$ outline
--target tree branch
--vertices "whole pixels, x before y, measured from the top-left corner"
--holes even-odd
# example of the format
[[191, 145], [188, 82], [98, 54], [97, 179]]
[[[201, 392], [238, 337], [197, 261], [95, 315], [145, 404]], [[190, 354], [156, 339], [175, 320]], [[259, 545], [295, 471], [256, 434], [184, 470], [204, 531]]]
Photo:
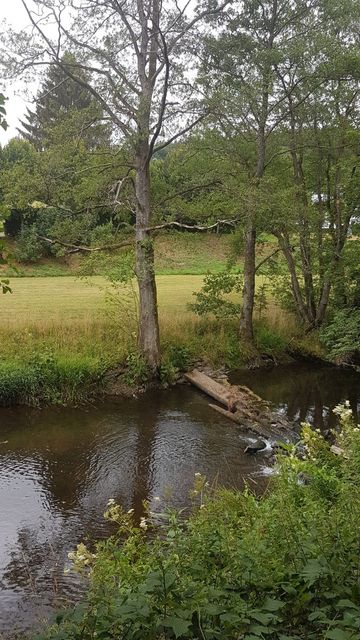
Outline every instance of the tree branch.
[[84, 253], [91, 253], [105, 251], [109, 251], [117, 249], [128, 246], [134, 245], [134, 240], [129, 240], [118, 243], [111, 245], [105, 245], [98, 247], [92, 247], [81, 245], [76, 245], [71, 243], [67, 243], [59, 240], [50, 238], [37, 234], [37, 237], [41, 240], [51, 245], [57, 245], [70, 249], [65, 253], [69, 254], [81, 252]]
[[[96, 247], [92, 247], [65, 242], [37, 234], [37, 237], [41, 240], [51, 245], [58, 245], [70, 249], [65, 253], [69, 254], [76, 253], [87, 253], [87, 254], [104, 251], [110, 251], [129, 246], [135, 246], [135, 239], [126, 240], [119, 243], [105, 245]], [[212, 230], [220, 226], [227, 226], [235, 228], [239, 221], [239, 219], [227, 220], [226, 219], [222, 220], [221, 219], [208, 226], [192, 225], [183, 224], [175, 221], [161, 224], [145, 228], [144, 231], [158, 231], [162, 229], [175, 227], [175, 228], [191, 230], [204, 232]]]
[[271, 253], [258, 263], [255, 268], [255, 273], [258, 272], [261, 267], [264, 264], [274, 256], [281, 251], [280, 247], [279, 247]]

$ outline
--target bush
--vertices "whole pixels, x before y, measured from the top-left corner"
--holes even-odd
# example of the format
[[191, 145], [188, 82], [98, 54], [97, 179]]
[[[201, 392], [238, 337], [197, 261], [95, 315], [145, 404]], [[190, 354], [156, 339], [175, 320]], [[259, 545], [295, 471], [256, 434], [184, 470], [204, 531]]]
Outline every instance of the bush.
[[98, 361], [92, 361], [84, 357], [68, 357], [64, 359], [55, 359], [51, 353], [46, 351], [32, 357], [29, 361], [20, 363], [15, 360], [8, 362], [0, 362], [0, 406], [9, 406], [17, 404], [39, 405], [44, 404], [74, 404], [88, 399], [94, 393], [104, 371], [104, 366]]
[[349, 408], [337, 408], [342, 417], [342, 431], [339, 437], [344, 454], [336, 457], [319, 433], [304, 426], [302, 446], [306, 452], [302, 460], [297, 456], [295, 447], [278, 459], [278, 472], [270, 492], [259, 500], [248, 491], [210, 490], [204, 477], [197, 473], [192, 494], [194, 513], [187, 518], [171, 509], [155, 514], [147, 513], [138, 526], [134, 524], [132, 511], [125, 513], [112, 499], [104, 516], [117, 524], [118, 533], [107, 541], [99, 543], [94, 555], [82, 544], [70, 556], [78, 571], [91, 571], [91, 586], [87, 599], [73, 611], [58, 615], [56, 623], [41, 638], [56, 640], [87, 640], [98, 638], [109, 640], [164, 640], [172, 638], [238, 640], [360, 640], [360, 563], [358, 525], [360, 518], [360, 430], [351, 423]]
[[344, 309], [336, 312], [333, 317], [331, 322], [327, 326], [323, 328], [320, 334], [321, 339], [329, 351], [329, 356], [338, 361], [355, 361], [355, 363], [360, 363], [360, 309]]
[[230, 294], [240, 294], [243, 284], [243, 277], [238, 273], [227, 269], [219, 273], [205, 275], [203, 286], [200, 291], [195, 294], [196, 302], [189, 305], [190, 309], [200, 316], [212, 313], [217, 318], [223, 319], [224, 318], [238, 317], [241, 309], [241, 305], [229, 299]]
[[23, 228], [18, 237], [14, 254], [17, 261], [27, 263], [37, 262], [44, 252], [43, 246], [38, 237], [38, 232], [36, 226], [32, 224], [32, 226]]

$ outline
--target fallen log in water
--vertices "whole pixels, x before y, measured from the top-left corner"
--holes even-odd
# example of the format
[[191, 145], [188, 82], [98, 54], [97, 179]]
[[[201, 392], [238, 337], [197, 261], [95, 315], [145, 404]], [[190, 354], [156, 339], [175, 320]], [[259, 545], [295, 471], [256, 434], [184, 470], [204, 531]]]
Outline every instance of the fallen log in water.
[[196, 369], [191, 372], [185, 374], [185, 378], [192, 384], [214, 399], [226, 408], [212, 404], [209, 406], [229, 419], [243, 427], [265, 438], [281, 437], [282, 439], [291, 437], [294, 431], [294, 425], [285, 418], [272, 410], [269, 404], [246, 387], [227, 384], [222, 384]]

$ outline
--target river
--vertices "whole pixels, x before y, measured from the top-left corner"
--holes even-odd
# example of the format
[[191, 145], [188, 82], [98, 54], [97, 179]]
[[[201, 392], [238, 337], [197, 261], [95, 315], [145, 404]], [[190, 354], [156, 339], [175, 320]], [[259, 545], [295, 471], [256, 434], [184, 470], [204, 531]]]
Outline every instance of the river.
[[[180, 507], [189, 504], [189, 494], [196, 471], [205, 474], [209, 480], [229, 487], [242, 488], [246, 480], [258, 493], [264, 489], [270, 470], [263, 455], [249, 456], [243, 453], [249, 439], [240, 428], [210, 409], [206, 397], [186, 385], [165, 391], [152, 391], [139, 398], [102, 402], [78, 408], [56, 408], [34, 409], [19, 407], [0, 409], [0, 632], [5, 639], [14, 638], [17, 630], [22, 638], [27, 630], [39, 627], [56, 608], [77, 599], [84, 586], [74, 574], [64, 575], [68, 552], [81, 540], [90, 541], [108, 536], [112, 529], [102, 516], [108, 500], [112, 497], [126, 509], [135, 508], [136, 518], [142, 514], [142, 502], [146, 499], [155, 510], [163, 507], [165, 501]], [[269, 370], [233, 372], [230, 381], [247, 385], [295, 421], [309, 420], [324, 428], [335, 424], [333, 406], [347, 399], [356, 413], [360, 407], [360, 376], [352, 372], [306, 365], [292, 365]]]

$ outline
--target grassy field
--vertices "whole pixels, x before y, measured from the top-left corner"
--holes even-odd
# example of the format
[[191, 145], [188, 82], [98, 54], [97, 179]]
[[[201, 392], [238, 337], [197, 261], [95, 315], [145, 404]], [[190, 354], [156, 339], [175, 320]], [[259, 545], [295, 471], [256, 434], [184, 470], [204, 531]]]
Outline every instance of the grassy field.
[[[0, 356], [18, 356], [36, 349], [45, 343], [64, 353], [86, 353], [93, 356], [103, 354], [119, 358], [129, 346], [136, 328], [136, 304], [132, 290], [124, 288], [113, 290], [107, 281], [101, 277], [77, 278], [68, 275], [67, 277], [27, 278], [18, 278], [11, 281], [12, 293], [1, 297], [0, 316]], [[160, 322], [164, 339], [171, 334], [182, 341], [186, 324], [186, 330], [189, 334], [206, 325], [207, 329], [206, 333], [211, 333], [216, 323], [215, 339], [219, 340], [219, 332], [223, 323], [217, 323], [210, 319], [202, 320], [198, 318], [187, 308], [193, 297], [193, 293], [200, 289], [203, 281], [203, 276], [159, 275], [157, 279]], [[284, 328], [290, 320], [271, 303], [267, 313], [272, 323]]]
[[[220, 271], [231, 253], [232, 245], [232, 234], [227, 234], [219, 236], [215, 234], [199, 234], [172, 232], [157, 236], [155, 243], [155, 268], [157, 273], [163, 275], [200, 275], [209, 272], [216, 272]], [[42, 259], [34, 264], [25, 264], [15, 263], [17, 271], [6, 266], [0, 267], [0, 273], [14, 277], [44, 277], [65, 276], [79, 273], [86, 262], [85, 256], [73, 255], [66, 258], [56, 258]], [[98, 259], [95, 266], [95, 274], [104, 274], [105, 263], [108, 266], [116, 263], [119, 259], [119, 254], [114, 253], [106, 255], [106, 261], [103, 260], [103, 256]], [[6, 240], [12, 253], [16, 252], [16, 245]]]
[[[136, 296], [130, 287], [113, 290], [103, 277], [76, 278], [72, 276], [59, 277], [46, 277], [14, 278], [11, 282], [13, 293], [1, 296], [0, 315], [0, 404], [48, 402], [74, 403], [89, 397], [101, 378], [103, 372], [109, 368], [127, 363], [128, 382], [135, 384], [144, 379], [144, 367], [137, 350]], [[240, 343], [238, 335], [238, 321], [234, 319], [220, 321], [210, 317], [199, 318], [188, 309], [188, 303], [192, 301], [194, 292], [201, 288], [203, 275], [158, 275], [157, 279], [164, 379], [170, 380], [177, 369], [190, 366], [194, 360], [203, 359], [215, 366], [224, 364], [233, 368], [245, 363], [251, 354], [247, 345]], [[256, 343], [259, 350], [279, 357], [283, 355], [290, 340], [294, 341], [298, 333], [296, 322], [271, 302], [261, 319], [255, 313]]]
[[[10, 330], [21, 326], [49, 324], [56, 322], [63, 323], [71, 323], [81, 321], [93, 321], [106, 317], [109, 307], [106, 301], [106, 291], [112, 291], [104, 277], [77, 278], [72, 276], [63, 277], [43, 277], [19, 278], [11, 280], [12, 293], [2, 297], [2, 302], [0, 306], [0, 321], [2, 328], [6, 327]], [[192, 276], [173, 276], [159, 275], [157, 279], [160, 314], [176, 314], [186, 311], [187, 304], [191, 301], [193, 293], [201, 288], [203, 277], [198, 275]], [[125, 299], [126, 289], [119, 289], [119, 301], [124, 293]]]

